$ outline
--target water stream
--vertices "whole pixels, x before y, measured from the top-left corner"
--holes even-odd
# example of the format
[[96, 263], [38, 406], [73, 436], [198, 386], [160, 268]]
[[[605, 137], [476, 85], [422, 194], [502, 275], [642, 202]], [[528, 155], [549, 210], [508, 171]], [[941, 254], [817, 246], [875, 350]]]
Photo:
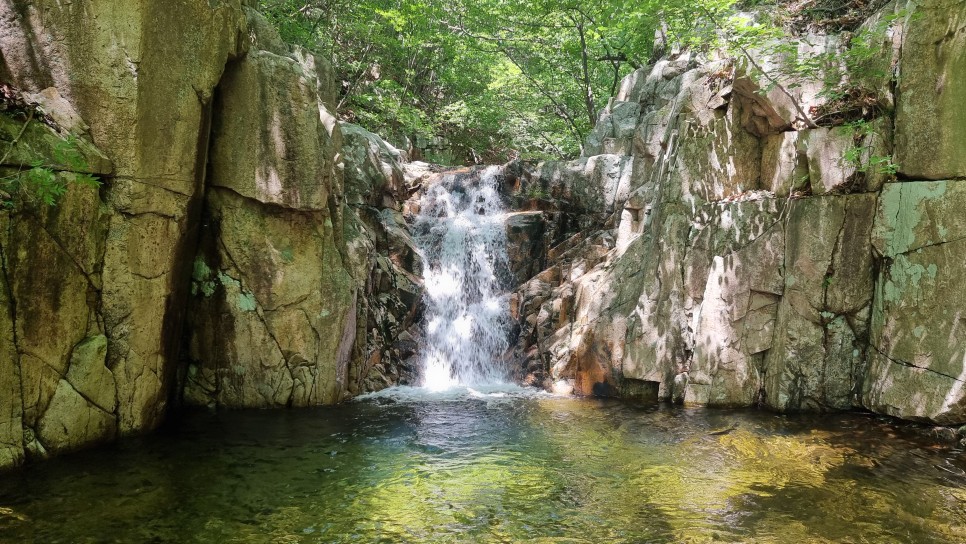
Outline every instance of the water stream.
[[498, 190], [497, 179], [501, 167], [488, 167], [478, 175], [449, 174], [428, 189], [420, 200], [420, 210], [414, 228], [414, 239], [423, 259], [426, 311], [426, 338], [423, 345], [421, 385], [431, 392], [462, 386], [492, 386], [506, 381], [506, 369], [499, 363], [508, 346], [507, 239], [505, 228], [506, 210]]

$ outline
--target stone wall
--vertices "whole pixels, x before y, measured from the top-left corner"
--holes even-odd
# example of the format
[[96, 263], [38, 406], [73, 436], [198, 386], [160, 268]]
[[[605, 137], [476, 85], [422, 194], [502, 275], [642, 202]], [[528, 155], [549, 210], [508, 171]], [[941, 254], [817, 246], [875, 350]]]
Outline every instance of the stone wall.
[[[966, 136], [959, 90], [966, 86], [966, 2], [931, 0], [909, 5], [890, 4], [865, 25], [869, 28], [901, 8], [908, 15], [882, 33], [879, 56], [891, 63], [898, 85], [885, 73], [875, 84], [880, 111], [861, 135], [843, 126], [809, 128], [797, 121], [789, 97], [746, 72], [741, 60], [676, 54], [627, 76], [616, 99], [604, 110], [579, 162], [544, 164], [525, 173], [520, 190], [537, 185], [553, 198], [548, 220], [580, 201], [606, 217], [584, 212], [566, 242], [548, 241], [551, 266], [522, 286], [515, 297], [522, 333], [516, 349], [532, 382], [579, 393], [632, 396], [654, 384], [660, 398], [707, 406], [765, 406], [781, 411], [863, 408], [903, 418], [950, 425], [966, 423], [966, 328], [963, 321], [965, 261], [957, 250], [964, 239], [962, 214]], [[823, 111], [818, 82], [784, 82], [805, 111]], [[812, 37], [800, 55], [840, 51], [841, 37]], [[873, 167], [871, 157], [892, 155], [899, 169], [894, 176]], [[852, 147], [861, 150], [854, 162], [843, 158]]]
[[[240, 0], [154, 0], [121, 5], [116, 2], [17, 1], [0, 3], [0, 81], [24, 92], [47, 123], [33, 118], [17, 141], [25, 120], [0, 115], [3, 175], [15, 175], [40, 157], [65, 179], [83, 172], [99, 176], [100, 190], [75, 183], [53, 208], [21, 202], [0, 216], [0, 468], [155, 428], [174, 403], [238, 407], [303, 406], [339, 402], [351, 394], [392, 383], [408, 339], [401, 333], [419, 314], [418, 262], [407, 250], [397, 211], [422, 167], [402, 166], [401, 157], [376, 157], [374, 169], [359, 166], [369, 147], [351, 139], [344, 149], [341, 129], [331, 112], [336, 92], [329, 62], [283, 43], [267, 22]], [[86, 166], [50, 164], [64, 145], [76, 146]], [[397, 190], [383, 191], [385, 169], [400, 171]], [[368, 333], [373, 323], [391, 319], [377, 342]], [[379, 366], [377, 351], [393, 364]]]
[[95, 173], [110, 181], [102, 191], [73, 189], [56, 209], [10, 213], [5, 218], [4, 261], [10, 297], [7, 306], [13, 322], [15, 353], [2, 364], [19, 369], [23, 414], [4, 424], [13, 430], [12, 455], [0, 461], [0, 466], [21, 460], [23, 453], [40, 456], [156, 426], [166, 411], [178, 354], [188, 286], [185, 273], [193, 255], [206, 157], [211, 95], [229, 58], [244, 52], [244, 18], [239, 4], [190, 1], [119, 4], [101, 1], [78, 3], [17, 1], [0, 5], [0, 79], [28, 93], [44, 93], [57, 111], [71, 110], [83, 122], [69, 129], [94, 143], [113, 162], [113, 169], [98, 168]]

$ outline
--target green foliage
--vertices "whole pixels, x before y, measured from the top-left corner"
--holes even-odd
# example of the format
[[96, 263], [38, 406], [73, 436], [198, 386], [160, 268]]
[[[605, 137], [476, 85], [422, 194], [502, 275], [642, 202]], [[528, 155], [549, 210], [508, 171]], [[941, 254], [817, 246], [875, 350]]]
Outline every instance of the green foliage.
[[571, 156], [579, 152], [583, 138], [596, 121], [597, 111], [614, 93], [621, 78], [648, 60], [662, 5], [658, 1], [600, 0], [575, 1], [473, 0], [262, 0], [260, 7], [287, 40], [333, 57], [341, 91], [338, 113], [342, 119], [356, 122], [405, 146], [406, 141], [443, 139], [468, 162], [504, 160], [515, 157], [536, 158]]
[[[777, 88], [788, 94], [808, 81], [823, 80], [827, 106], [820, 111], [798, 111], [804, 126], [831, 125], [878, 116], [886, 108], [878, 93], [893, 71], [883, 47], [886, 31], [909, 14], [901, 11], [860, 29], [857, 25], [883, 4], [884, 0], [856, 2], [756, 0], [261, 0], [261, 9], [279, 29], [284, 39], [333, 57], [341, 88], [337, 115], [379, 133], [405, 148], [413, 141], [445, 141], [464, 162], [493, 162], [515, 158], [571, 157], [579, 152], [586, 136], [596, 123], [597, 113], [617, 91], [620, 79], [672, 46], [713, 54], [719, 50], [740, 60], [738, 68], [762, 79], [764, 93]], [[820, 52], [802, 36], [812, 29], [845, 30], [846, 49]]]
[[541, 185], [534, 183], [526, 187], [526, 188], [523, 192], [524, 197], [529, 200], [541, 200], [549, 198], [549, 194]]
[[[69, 183], [96, 188], [101, 186], [101, 181], [92, 175], [75, 172], [87, 169], [88, 165], [78, 146], [78, 139], [72, 135], [56, 142], [47, 157], [35, 159], [28, 166], [11, 169], [11, 173], [0, 177], [0, 207], [10, 209], [16, 207], [17, 200], [27, 203], [40, 203], [50, 206], [55, 205], [59, 198], [66, 193]], [[7, 152], [3, 156], [4, 160], [15, 146], [21, 146], [30, 150], [30, 145], [22, 140], [23, 131], [9, 145]], [[26, 123], [32, 122], [32, 116], [28, 116]], [[30, 155], [43, 156], [37, 152], [31, 152]]]
[[211, 269], [200, 255], [193, 263], [192, 278], [192, 283], [191, 287], [193, 295], [198, 296], [211, 297], [215, 292], [218, 286], [217, 280], [214, 277]]
[[843, 158], [844, 163], [853, 165], [857, 171], [865, 173], [874, 173], [892, 176], [898, 172], [898, 165], [894, 163], [891, 156], [875, 154], [876, 148], [873, 144], [876, 135], [874, 125], [868, 121], [860, 119], [843, 125], [851, 130], [855, 144], [847, 150]]

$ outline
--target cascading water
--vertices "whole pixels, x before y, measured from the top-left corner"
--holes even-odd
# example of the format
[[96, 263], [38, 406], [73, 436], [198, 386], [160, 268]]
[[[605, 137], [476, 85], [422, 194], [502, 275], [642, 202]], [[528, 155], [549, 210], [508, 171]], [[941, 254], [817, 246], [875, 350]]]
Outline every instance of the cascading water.
[[507, 282], [508, 258], [505, 226], [506, 212], [498, 190], [499, 167], [487, 167], [479, 177], [448, 175], [439, 183], [429, 188], [420, 200], [420, 209], [415, 226], [415, 241], [424, 261], [426, 333], [421, 366], [421, 386], [437, 391], [461, 385], [466, 386], [492, 385], [506, 381], [506, 371], [500, 360], [509, 345], [508, 334], [509, 324]]

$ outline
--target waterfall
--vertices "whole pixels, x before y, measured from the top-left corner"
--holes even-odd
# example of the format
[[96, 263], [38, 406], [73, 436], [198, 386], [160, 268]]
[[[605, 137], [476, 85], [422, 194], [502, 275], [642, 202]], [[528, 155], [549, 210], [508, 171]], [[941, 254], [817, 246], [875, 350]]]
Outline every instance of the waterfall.
[[507, 377], [501, 358], [509, 346], [508, 281], [507, 238], [505, 228], [506, 210], [499, 194], [497, 177], [501, 167], [488, 167], [478, 176], [449, 174], [426, 191], [419, 201], [420, 206], [415, 225], [415, 241], [424, 261], [425, 309], [425, 340], [421, 365], [421, 385], [431, 390], [442, 390], [457, 386], [470, 386], [494, 384], [506, 381]]

